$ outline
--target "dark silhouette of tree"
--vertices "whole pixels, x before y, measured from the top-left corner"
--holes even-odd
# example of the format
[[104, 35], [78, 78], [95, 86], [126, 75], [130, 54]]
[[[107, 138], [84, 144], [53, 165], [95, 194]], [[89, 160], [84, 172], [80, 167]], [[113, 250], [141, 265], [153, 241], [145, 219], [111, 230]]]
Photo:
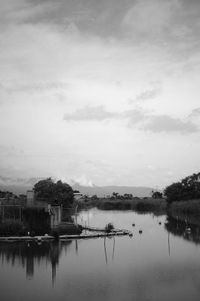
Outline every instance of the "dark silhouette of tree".
[[131, 194], [125, 193], [123, 197], [123, 198], [127, 200], [131, 200], [133, 197], [133, 195]]
[[163, 198], [163, 194], [161, 192], [157, 191], [152, 191], [152, 198], [157, 199]]
[[165, 189], [164, 193], [167, 198], [167, 201], [170, 203], [176, 201], [198, 199], [200, 198], [200, 173], [198, 173], [187, 177], [181, 180], [180, 182], [174, 183], [165, 188]]
[[56, 182], [55, 182], [50, 178], [48, 178], [44, 180], [41, 180], [35, 184], [34, 188], [35, 196], [36, 200], [43, 201], [51, 203], [61, 204], [65, 207], [66, 207], [70, 206], [73, 202], [74, 199], [72, 187], [66, 183], [64, 183], [60, 180]]

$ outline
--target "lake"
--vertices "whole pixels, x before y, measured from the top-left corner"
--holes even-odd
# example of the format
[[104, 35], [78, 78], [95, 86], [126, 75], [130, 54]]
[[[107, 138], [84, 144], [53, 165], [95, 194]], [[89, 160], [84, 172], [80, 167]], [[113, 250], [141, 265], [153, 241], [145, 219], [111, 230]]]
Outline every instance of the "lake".
[[[96, 209], [79, 212], [78, 223], [94, 226], [104, 227], [107, 223], [112, 222], [116, 228], [127, 229], [133, 231], [133, 238], [127, 237], [103, 238], [62, 242], [22, 243], [0, 243], [0, 295], [2, 301], [27, 301], [76, 300], [99, 301], [116, 300], [157, 301], [171, 300], [194, 301], [200, 299], [200, 251], [199, 228], [192, 226], [190, 231], [185, 231], [189, 225], [166, 216], [155, 216], [151, 214], [141, 214], [131, 211], [103, 211]], [[141, 235], [138, 230], [142, 230]]]

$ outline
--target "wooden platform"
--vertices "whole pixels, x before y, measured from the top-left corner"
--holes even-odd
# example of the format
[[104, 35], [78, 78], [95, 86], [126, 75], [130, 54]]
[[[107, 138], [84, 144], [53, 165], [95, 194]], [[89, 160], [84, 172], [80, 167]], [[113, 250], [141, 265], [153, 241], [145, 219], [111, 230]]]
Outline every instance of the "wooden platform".
[[[123, 231], [114, 231], [107, 233], [101, 233], [95, 234], [97, 233], [91, 234], [71, 235], [60, 235], [58, 239], [62, 241], [65, 240], [81, 239], [100, 238], [106, 237], [121, 236], [132, 236], [132, 234], [131, 232], [122, 230]], [[39, 242], [44, 241], [48, 241], [55, 240], [55, 238], [54, 236], [46, 235], [44, 236], [33, 236], [35, 237], [28, 236], [24, 236], [18, 237], [20, 236], [4, 237], [0, 237], [0, 242], [9, 242], [28, 241], [35, 241]]]

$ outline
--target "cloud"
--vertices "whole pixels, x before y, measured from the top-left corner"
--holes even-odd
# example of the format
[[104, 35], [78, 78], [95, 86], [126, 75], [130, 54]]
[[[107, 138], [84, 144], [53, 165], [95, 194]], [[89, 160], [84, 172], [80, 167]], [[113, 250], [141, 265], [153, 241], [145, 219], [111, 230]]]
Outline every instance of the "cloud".
[[0, 185], [11, 186], [11, 185], [22, 186], [26, 186], [30, 187], [31, 185], [32, 187], [36, 184], [35, 183], [45, 178], [23, 178], [17, 177], [11, 176], [13, 177], [5, 176], [0, 175]]
[[193, 110], [189, 116], [191, 118], [195, 118], [195, 119], [200, 117], [200, 108], [197, 108]]
[[161, 88], [156, 88], [152, 89], [146, 90], [136, 96], [134, 100], [130, 100], [129, 104], [130, 103], [132, 103], [136, 101], [144, 101], [153, 99], [157, 97], [161, 92]]
[[0, 5], [3, 10], [2, 17], [0, 22], [4, 24], [9, 23], [16, 23], [20, 24], [24, 23], [29, 24], [45, 24], [62, 28], [62, 30], [72, 24], [73, 24], [84, 33], [94, 34], [102, 37], [109, 36], [118, 35], [120, 27], [121, 20], [132, 2], [132, 0], [102, 0], [84, 1], [80, 0], [76, 1], [72, 0], [56, 0], [58, 1], [50, 0], [7, 0], [9, 1], [0, 0]]
[[24, 152], [23, 150], [16, 147], [12, 145], [2, 145], [1, 143], [0, 148], [0, 157], [13, 157], [24, 156]]
[[102, 121], [108, 119], [118, 118], [120, 116], [119, 113], [108, 112], [103, 106], [99, 106], [93, 107], [86, 106], [86, 107], [79, 109], [72, 113], [66, 113], [64, 116], [64, 120], [69, 121]]
[[161, 37], [166, 36], [171, 28], [172, 23], [174, 24], [173, 19], [174, 15], [176, 15], [178, 10], [180, 10], [180, 2], [175, 0], [162, 1], [160, 0], [136, 0], [133, 6], [128, 11], [124, 17], [123, 21], [123, 25], [128, 29], [131, 34], [139, 36], [140, 33], [142, 39], [149, 37]]
[[157, 133], [164, 132], [168, 133], [173, 132], [178, 132], [182, 134], [188, 134], [195, 133], [199, 131], [198, 127], [193, 123], [188, 121], [184, 121], [180, 119], [171, 117], [167, 115], [161, 115], [159, 116], [149, 116], [147, 123], [143, 126], [144, 130], [153, 131], [151, 132]]
[[145, 114], [144, 110], [140, 109], [134, 109], [132, 110], [126, 111], [123, 113], [123, 117], [127, 119], [128, 121], [128, 126], [131, 127], [145, 121], [147, 116], [146, 117], [146, 112]]
[[193, 57], [195, 52], [198, 56], [199, 42], [196, 37], [200, 34], [199, 17], [200, 3], [199, 1], [171, 0], [136, 0], [130, 9], [128, 9], [122, 21], [123, 35], [127, 37], [131, 41], [138, 44], [142, 43], [148, 46], [150, 45], [161, 49], [172, 58], [176, 57], [176, 62], [180, 61], [184, 62], [186, 58]]
[[65, 82], [61, 81], [48, 81], [28, 82], [22, 82], [8, 81], [10, 82], [2, 83], [0, 81], [0, 90], [4, 90], [6, 92], [10, 93], [14, 93], [14, 94], [19, 92], [20, 93], [40, 93], [48, 91], [65, 91], [68, 87], [69, 89], [69, 84]]
[[124, 117], [128, 118], [128, 123], [129, 127], [133, 127], [137, 126], [138, 129], [146, 131], [150, 131], [154, 133], [163, 133], [161, 132], [170, 133], [174, 133], [189, 134], [198, 132], [199, 130], [196, 124], [195, 124], [190, 121], [172, 117], [167, 115], [154, 115], [143, 110], [133, 110], [125, 112], [124, 113]]
[[78, 184], [82, 186], [86, 186], [93, 187], [94, 185], [91, 179], [88, 179], [86, 175], [81, 175], [83, 176], [75, 177], [72, 179], [71, 180], [71, 185]]
[[[0, 148], [0, 152], [4, 157], [1, 163], [1, 168], [10, 168], [10, 174], [21, 174], [26, 176], [61, 175], [70, 177], [84, 175], [95, 182], [115, 181], [119, 182], [133, 181], [132, 174], [139, 183], [145, 182], [145, 171], [141, 180], [135, 172], [135, 165], [140, 167], [145, 161], [152, 165], [177, 165], [176, 169], [188, 170], [196, 165], [200, 147], [197, 143], [197, 135], [190, 135], [198, 130], [197, 110], [190, 114], [194, 115], [182, 118], [199, 106], [199, 38], [200, 27], [199, 23], [200, 1], [174, 0], [75, 0], [0, 0], [0, 60], [1, 64], [0, 75], [0, 128], [2, 145], [13, 145], [20, 150], [24, 150], [24, 154], [19, 151]], [[88, 159], [95, 161], [100, 158], [110, 163], [112, 170], [104, 169], [98, 163], [85, 165], [81, 162]], [[126, 170], [130, 165], [130, 172], [125, 179], [122, 172], [122, 166]], [[185, 161], [189, 148], [192, 154], [192, 162]], [[129, 106], [126, 100], [134, 97], [135, 105]], [[160, 182], [162, 177], [158, 174], [156, 182]], [[61, 155], [67, 149], [71, 154]], [[155, 144], [159, 146], [159, 151], [155, 151]], [[143, 151], [148, 144], [148, 153]], [[168, 133], [167, 140], [162, 133]], [[159, 101], [151, 101], [158, 96]], [[137, 157], [141, 152], [144, 157]], [[179, 161], [173, 159], [179, 156]], [[88, 144], [89, 138], [93, 143]], [[179, 155], [179, 149], [183, 150]]]
[[126, 120], [128, 121], [127, 125], [144, 131], [150, 131], [156, 133], [166, 132], [167, 133], [171, 133], [175, 132], [183, 134], [189, 134], [198, 132], [199, 130], [196, 124], [195, 124], [190, 121], [184, 120], [166, 115], [154, 115], [147, 112], [141, 109], [136, 109], [124, 111], [122, 113], [114, 112], [107, 111], [103, 106], [99, 106], [93, 107], [86, 106], [73, 112], [74, 113], [68, 113], [64, 115], [64, 121], [96, 121], [100, 122], [106, 120]]

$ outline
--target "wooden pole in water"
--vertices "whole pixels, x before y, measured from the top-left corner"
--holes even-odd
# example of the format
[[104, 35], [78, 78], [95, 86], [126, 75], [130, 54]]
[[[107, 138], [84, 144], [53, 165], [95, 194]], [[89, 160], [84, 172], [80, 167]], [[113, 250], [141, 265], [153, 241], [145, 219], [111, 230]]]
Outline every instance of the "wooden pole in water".
[[112, 256], [112, 260], [114, 260], [115, 248], [115, 237], [113, 237], [113, 249]]
[[170, 257], [170, 250], [171, 252], [170, 245], [170, 232], [168, 230], [168, 253]]
[[89, 212], [87, 212], [87, 214], [88, 226], [89, 228]]
[[105, 261], [107, 265], [108, 259], [107, 261], [107, 256], [106, 243], [106, 236], [104, 239], [104, 247]]
[[76, 238], [75, 243], [75, 247], [76, 253], [78, 256], [78, 242]]

